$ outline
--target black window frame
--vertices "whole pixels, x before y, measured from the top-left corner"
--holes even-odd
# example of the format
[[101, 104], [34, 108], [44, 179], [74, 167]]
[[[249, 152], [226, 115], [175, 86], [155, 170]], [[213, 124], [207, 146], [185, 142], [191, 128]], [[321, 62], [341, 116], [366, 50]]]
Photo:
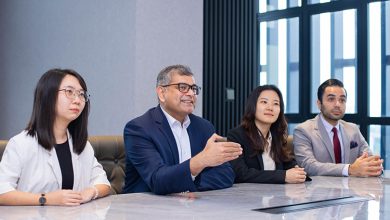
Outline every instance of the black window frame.
[[[368, 142], [369, 130], [369, 125], [382, 125], [381, 138], [381, 158], [385, 157], [386, 151], [390, 151], [390, 146], [386, 146], [386, 139], [390, 137], [386, 137], [385, 132], [385, 126], [390, 126], [390, 117], [370, 117], [369, 112], [369, 89], [368, 50], [368, 4], [374, 2], [389, 2], [389, 0], [340, 0], [324, 3], [308, 4], [308, 0], [302, 0], [300, 7], [295, 7], [279, 10], [257, 13], [257, 22], [258, 34], [260, 30], [260, 22], [264, 22], [275, 21], [280, 19], [298, 17], [299, 19], [299, 43], [300, 47], [299, 58], [299, 76], [300, 80], [299, 93], [299, 109], [298, 113], [285, 113], [289, 123], [301, 123], [308, 119], [315, 117], [318, 113], [311, 113], [311, 105], [306, 104], [314, 102], [317, 100], [311, 100], [311, 30], [311, 16], [327, 12], [336, 12], [351, 9], [356, 9], [356, 22], [357, 26], [356, 45], [356, 61], [352, 60], [343, 60], [338, 63], [334, 63], [330, 69], [334, 69], [336, 65], [349, 65], [350, 62], [356, 62], [357, 91], [356, 95], [357, 99], [356, 113], [352, 114], [345, 114], [344, 120], [358, 124], [362, 134]], [[386, 76], [386, 67], [390, 65], [390, 55], [386, 55], [386, 45], [382, 45], [381, 51], [382, 57], [381, 73], [382, 81], [382, 103], [386, 103], [390, 95], [385, 93], [385, 88]], [[257, 79], [258, 85], [260, 80], [259, 76], [262, 68], [259, 62], [258, 66]], [[382, 27], [385, 23], [385, 10], [382, 6]], [[382, 31], [381, 41], [385, 43], [385, 32]], [[382, 105], [382, 113], [386, 110], [384, 105]], [[260, 44], [258, 40], [258, 51], [260, 51]]]

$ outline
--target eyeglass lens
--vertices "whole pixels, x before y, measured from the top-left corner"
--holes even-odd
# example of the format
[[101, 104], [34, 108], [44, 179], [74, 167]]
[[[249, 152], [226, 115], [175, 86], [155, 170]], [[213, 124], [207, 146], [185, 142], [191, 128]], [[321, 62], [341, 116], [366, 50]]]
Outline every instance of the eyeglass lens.
[[86, 102], [87, 102], [89, 98], [88, 99], [88, 94], [85, 92], [73, 89], [74, 88], [65, 88], [64, 90], [67, 97], [70, 98], [74, 99], [77, 95], [79, 97], [81, 101]]
[[194, 93], [196, 95], [200, 94], [199, 93], [199, 87], [196, 85], [190, 85], [183, 83], [179, 83], [178, 86], [179, 91], [185, 93], [189, 91], [190, 88]]

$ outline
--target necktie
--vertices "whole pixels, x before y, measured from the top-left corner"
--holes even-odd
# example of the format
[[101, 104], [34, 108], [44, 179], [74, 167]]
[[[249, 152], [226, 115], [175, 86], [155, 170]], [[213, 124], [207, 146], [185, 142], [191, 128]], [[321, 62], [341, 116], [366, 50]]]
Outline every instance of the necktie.
[[335, 158], [336, 163], [341, 163], [341, 148], [340, 143], [337, 132], [337, 128], [335, 127], [334, 126], [332, 130], [334, 134], [333, 137], [334, 152]]

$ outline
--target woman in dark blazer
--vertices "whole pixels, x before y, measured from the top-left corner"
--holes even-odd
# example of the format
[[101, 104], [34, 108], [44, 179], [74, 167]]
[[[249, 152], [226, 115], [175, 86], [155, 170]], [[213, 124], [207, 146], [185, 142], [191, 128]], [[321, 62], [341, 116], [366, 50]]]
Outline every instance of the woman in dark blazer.
[[228, 132], [228, 140], [239, 143], [243, 149], [243, 154], [238, 158], [230, 162], [231, 163], [236, 175], [235, 183], [300, 183], [304, 182], [306, 178], [306, 174], [303, 168], [299, 168], [296, 164], [292, 149], [287, 149], [287, 124], [284, 114], [284, 104], [282, 95], [279, 89], [273, 85], [264, 85], [256, 88], [249, 96], [246, 105], [244, 114], [241, 125], [233, 129]]

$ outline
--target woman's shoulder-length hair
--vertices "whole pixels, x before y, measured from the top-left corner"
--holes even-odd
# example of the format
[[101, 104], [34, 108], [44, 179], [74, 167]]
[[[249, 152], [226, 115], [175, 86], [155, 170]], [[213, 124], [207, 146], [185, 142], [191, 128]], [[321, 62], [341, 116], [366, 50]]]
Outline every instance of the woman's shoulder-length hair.
[[[86, 93], [87, 87], [83, 78], [76, 71], [69, 69], [51, 69], [44, 73], [40, 78], [35, 89], [34, 96], [33, 108], [30, 120], [26, 128], [27, 134], [38, 139], [38, 143], [44, 148], [50, 151], [56, 143], [54, 135], [53, 128], [56, 117], [56, 109], [58, 93], [60, 88], [59, 87], [63, 79], [67, 75], [71, 75], [78, 79], [81, 86]], [[79, 117], [68, 124], [68, 129], [73, 141], [73, 151], [79, 155], [84, 150], [88, 137], [88, 133], [87, 129], [88, 125], [88, 118], [90, 106], [89, 101], [84, 104], [85, 106]]]

